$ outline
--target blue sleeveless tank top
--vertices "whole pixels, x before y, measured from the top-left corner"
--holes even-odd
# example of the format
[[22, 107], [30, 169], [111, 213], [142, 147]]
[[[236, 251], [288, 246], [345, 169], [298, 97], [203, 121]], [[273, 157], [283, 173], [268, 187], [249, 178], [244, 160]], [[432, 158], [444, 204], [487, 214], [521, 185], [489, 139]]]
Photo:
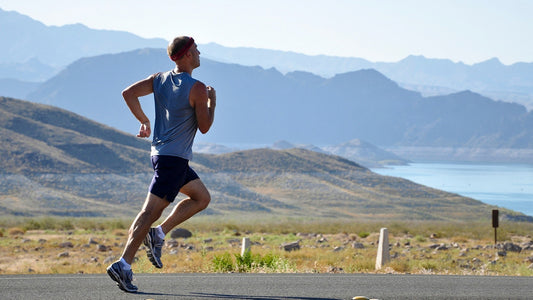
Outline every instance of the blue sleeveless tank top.
[[151, 149], [151, 155], [164, 155], [177, 156], [188, 160], [192, 160], [192, 146], [198, 127], [194, 108], [190, 106], [189, 98], [190, 90], [197, 80], [192, 78], [189, 73], [176, 73], [172, 71], [156, 74], [153, 82], [153, 86], [155, 106], [155, 124], [153, 130], [153, 139]]

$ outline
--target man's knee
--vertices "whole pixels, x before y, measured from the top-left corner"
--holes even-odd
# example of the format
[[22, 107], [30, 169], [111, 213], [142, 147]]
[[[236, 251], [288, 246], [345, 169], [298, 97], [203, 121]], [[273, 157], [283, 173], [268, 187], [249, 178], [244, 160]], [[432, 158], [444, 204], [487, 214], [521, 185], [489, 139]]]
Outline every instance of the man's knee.
[[205, 193], [202, 193], [202, 194], [198, 200], [201, 208], [203, 210], [207, 208], [211, 200], [211, 196], [209, 192], [206, 189]]
[[199, 178], [190, 182], [183, 187], [180, 191], [181, 192], [186, 195], [192, 200], [196, 202], [201, 210], [205, 209], [209, 204], [211, 200], [211, 196], [209, 192], [203, 183]]
[[203, 210], [207, 208], [211, 200], [211, 196], [208, 190], [203, 188], [199, 188], [196, 192], [189, 196], [191, 200], [195, 201], [197, 203], [199, 210]]

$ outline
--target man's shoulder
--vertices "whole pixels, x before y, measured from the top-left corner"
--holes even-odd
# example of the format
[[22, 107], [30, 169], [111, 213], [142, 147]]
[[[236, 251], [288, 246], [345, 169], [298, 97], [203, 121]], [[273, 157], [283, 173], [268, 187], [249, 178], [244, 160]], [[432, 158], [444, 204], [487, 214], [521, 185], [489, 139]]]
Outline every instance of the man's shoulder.
[[153, 74], [148, 78], [151, 78], [154, 83], [159, 82], [161, 83], [166, 81], [168, 79], [170, 72], [158, 72]]
[[168, 70], [170, 71], [160, 72], [155, 73], [151, 76], [154, 78], [166, 78], [170, 76], [171, 75], [173, 71], [172, 70]]
[[192, 87], [193, 91], [195, 89], [202, 90], [206, 89], [206, 85], [202, 82], [198, 80], [195, 80], [195, 81]]

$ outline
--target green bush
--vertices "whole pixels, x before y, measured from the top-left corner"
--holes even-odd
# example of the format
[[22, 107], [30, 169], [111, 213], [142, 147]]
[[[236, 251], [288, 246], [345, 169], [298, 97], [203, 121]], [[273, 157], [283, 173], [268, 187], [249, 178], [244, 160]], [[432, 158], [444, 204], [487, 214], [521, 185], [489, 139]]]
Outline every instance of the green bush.
[[228, 252], [226, 252], [221, 255], [215, 255], [212, 260], [213, 268], [214, 272], [230, 272], [234, 271], [233, 260], [231, 256]]
[[272, 253], [268, 253], [263, 256], [259, 254], [253, 255], [248, 250], [244, 255], [236, 254], [233, 257], [227, 252], [220, 255], [215, 255], [212, 260], [213, 270], [216, 272], [230, 272], [234, 271], [239, 272], [255, 272], [260, 271], [265, 272], [285, 272], [290, 269], [289, 264], [286, 260]]
[[250, 251], [246, 251], [244, 255], [236, 254], [234, 255], [235, 257], [236, 270], [239, 272], [245, 272], [250, 271], [254, 262], [258, 260], [258, 257], [259, 257], [260, 260], [260, 256], [253, 257]]
[[418, 242], [423, 243], [421, 242], [426, 242], [426, 238], [420, 235], [416, 235], [418, 236], [415, 236], [415, 240]]
[[369, 236], [371, 234], [368, 232], [361, 232], [357, 235], [359, 235], [359, 237], [364, 239], [365, 238]]

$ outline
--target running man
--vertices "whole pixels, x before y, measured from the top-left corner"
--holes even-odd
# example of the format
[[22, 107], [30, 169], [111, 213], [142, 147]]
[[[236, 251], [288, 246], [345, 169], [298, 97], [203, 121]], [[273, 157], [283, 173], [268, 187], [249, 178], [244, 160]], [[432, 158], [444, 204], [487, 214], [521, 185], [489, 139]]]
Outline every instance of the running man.
[[[202, 134], [207, 133], [213, 124], [216, 102], [216, 93], [213, 88], [191, 77], [193, 70], [200, 66], [200, 53], [192, 37], [180, 36], [171, 41], [167, 49], [167, 53], [176, 66], [173, 70], [152, 75], [127, 87], [122, 93], [123, 97], [132, 113], [141, 124], [138, 137], [148, 138], [152, 132], [150, 121], [143, 111], [138, 98], [154, 93], [155, 109], [155, 122], [151, 152], [151, 157], [154, 174], [145, 203], [130, 227], [128, 239], [121, 258], [107, 268], [107, 272], [112, 279], [118, 283], [119, 288], [127, 292], [137, 292], [137, 287], [131, 283], [133, 274], [130, 266], [142, 242], [148, 247], [147, 256], [156, 268], [162, 268], [161, 253], [165, 235], [176, 226], [207, 207], [211, 198], [209, 192], [193, 169], [189, 165], [192, 155], [192, 145], [198, 128]], [[189, 197], [177, 203], [169, 216], [157, 227], [151, 228], [152, 224], [160, 218], [164, 209], [174, 201], [179, 192]]]

